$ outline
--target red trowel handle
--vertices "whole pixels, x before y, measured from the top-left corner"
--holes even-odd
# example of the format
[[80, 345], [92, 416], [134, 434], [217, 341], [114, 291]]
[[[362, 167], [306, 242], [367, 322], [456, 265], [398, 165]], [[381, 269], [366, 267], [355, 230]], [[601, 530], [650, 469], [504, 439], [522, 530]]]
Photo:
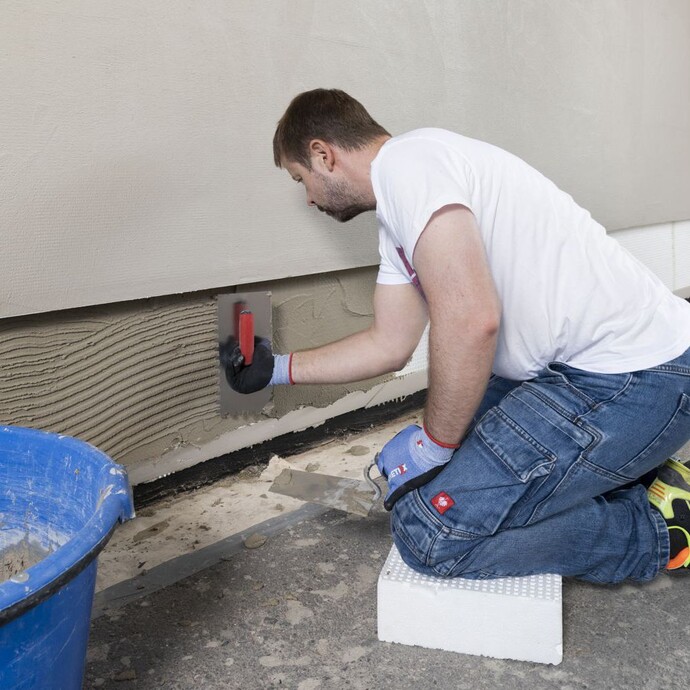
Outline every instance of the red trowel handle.
[[244, 358], [244, 365], [248, 366], [252, 364], [254, 351], [254, 317], [252, 312], [248, 310], [242, 310], [239, 315], [238, 324], [238, 338], [240, 349]]

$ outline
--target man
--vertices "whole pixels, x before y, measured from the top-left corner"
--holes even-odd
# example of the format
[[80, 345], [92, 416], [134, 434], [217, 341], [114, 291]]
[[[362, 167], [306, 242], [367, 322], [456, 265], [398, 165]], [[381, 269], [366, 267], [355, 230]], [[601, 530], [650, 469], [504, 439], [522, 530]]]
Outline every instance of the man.
[[552, 572], [596, 582], [652, 579], [661, 569], [690, 566], [690, 470], [675, 460], [664, 465], [649, 494], [637, 480], [660, 465], [690, 438], [690, 305], [668, 291], [658, 279], [619, 246], [573, 199], [520, 159], [496, 147], [440, 129], [420, 129], [394, 138], [371, 118], [362, 105], [342, 91], [318, 89], [296, 96], [279, 122], [274, 139], [274, 162], [305, 188], [308, 203], [343, 223], [363, 212], [376, 210], [381, 260], [374, 297], [374, 323], [366, 330], [312, 351], [273, 356], [266, 340], [258, 344], [253, 365], [244, 368], [238, 348], [226, 353], [228, 379], [235, 389], [248, 393], [270, 384], [315, 384], [361, 380], [403, 368], [415, 348], [429, 319], [429, 386], [423, 426], [410, 425], [383, 447], [377, 462], [390, 487], [384, 504], [392, 513], [392, 535], [406, 563], [426, 574], [483, 578]]

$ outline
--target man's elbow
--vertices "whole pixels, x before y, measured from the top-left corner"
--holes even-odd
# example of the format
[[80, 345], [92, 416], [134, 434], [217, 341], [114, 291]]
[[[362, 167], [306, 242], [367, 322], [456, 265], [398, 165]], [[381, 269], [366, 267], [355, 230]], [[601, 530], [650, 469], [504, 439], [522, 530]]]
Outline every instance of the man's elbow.
[[388, 333], [386, 334], [372, 330], [371, 334], [374, 344], [374, 350], [377, 355], [377, 359], [382, 369], [381, 373], [385, 374], [397, 372], [403, 369], [410, 361], [420, 340], [421, 331], [419, 335], [413, 333], [409, 334], [404, 332]]
[[409, 362], [415, 349], [410, 351], [389, 347], [382, 351], [383, 356], [380, 361], [381, 369], [381, 374], [388, 374], [402, 371]]
[[487, 339], [495, 339], [498, 335], [501, 323], [501, 316], [500, 311], [493, 311], [486, 315], [480, 322], [480, 329], [481, 331]]
[[399, 355], [396, 357], [391, 358], [390, 363], [389, 373], [398, 372], [405, 368], [411, 359], [413, 353], [408, 353], [410, 354]]
[[496, 309], [483, 310], [473, 316], [465, 326], [464, 332], [471, 335], [473, 339], [481, 343], [495, 342], [499, 333], [501, 322], [501, 317], [500, 310]]

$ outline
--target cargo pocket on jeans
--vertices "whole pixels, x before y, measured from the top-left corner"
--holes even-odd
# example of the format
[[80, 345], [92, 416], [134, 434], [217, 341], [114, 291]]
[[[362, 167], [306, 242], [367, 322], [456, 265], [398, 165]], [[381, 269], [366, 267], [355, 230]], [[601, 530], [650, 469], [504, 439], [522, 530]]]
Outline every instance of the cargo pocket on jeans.
[[529, 482], [532, 478], [546, 475], [557, 457], [537, 441], [520, 426], [500, 409], [496, 407], [491, 410], [477, 427], [477, 434], [484, 443], [516, 478], [523, 483]]
[[[537, 441], [499, 408], [489, 410], [462, 445], [453, 462], [431, 482], [420, 490], [428, 507], [439, 490], [448, 492], [455, 504], [441, 516], [441, 520], [451, 533], [462, 538], [488, 536], [508, 527], [523, 505], [533, 496], [551, 472], [556, 456]], [[443, 560], [446, 555], [443, 536], [437, 541], [435, 559]]]

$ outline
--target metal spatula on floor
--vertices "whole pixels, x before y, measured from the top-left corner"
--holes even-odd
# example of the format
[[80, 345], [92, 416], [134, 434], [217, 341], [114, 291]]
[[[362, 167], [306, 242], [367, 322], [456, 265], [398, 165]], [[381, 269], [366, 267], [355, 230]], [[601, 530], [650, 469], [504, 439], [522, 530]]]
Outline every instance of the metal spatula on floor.
[[269, 491], [306, 501], [316, 503], [361, 516], [367, 517], [381, 497], [385, 481], [382, 477], [371, 479], [370, 470], [375, 466], [376, 458], [364, 468], [364, 480], [360, 480], [291, 469], [285, 469], [275, 479]]

